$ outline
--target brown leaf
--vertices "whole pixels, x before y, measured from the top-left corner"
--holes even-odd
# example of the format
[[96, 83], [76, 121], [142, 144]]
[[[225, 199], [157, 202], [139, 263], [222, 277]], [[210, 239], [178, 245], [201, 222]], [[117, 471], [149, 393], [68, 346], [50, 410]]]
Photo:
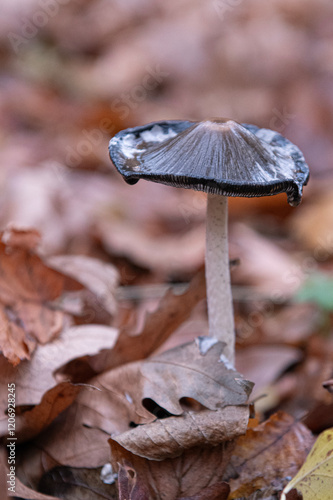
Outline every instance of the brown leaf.
[[237, 476], [237, 479], [230, 479], [231, 493], [230, 499], [236, 499], [245, 495], [249, 495], [258, 489], [270, 486], [272, 481], [294, 475], [302, 465], [314, 441], [312, 434], [306, 427], [284, 412], [279, 412], [254, 429], [248, 429], [246, 435], [238, 438], [225, 479]]
[[[232, 405], [241, 405], [234, 409], [236, 413], [236, 421], [227, 423], [225, 427], [217, 420], [220, 413], [215, 411], [206, 419], [207, 429], [207, 439], [210, 443], [233, 437], [245, 431], [248, 415], [247, 400], [250, 386], [236, 371], [228, 369], [220, 359], [223, 343], [216, 343], [202, 355], [195, 342], [172, 350], [143, 362], [127, 364], [100, 375], [89, 381], [93, 387], [84, 389], [69, 408], [63, 412], [47, 431], [39, 435], [33, 444], [38, 448], [24, 458], [30, 462], [46, 463], [45, 457], [51, 457], [57, 464], [75, 467], [97, 467], [102, 465], [108, 460], [109, 454], [107, 439], [112, 433], [114, 439], [133, 428], [133, 424], [148, 423], [156, 420], [156, 415], [163, 417], [173, 412], [178, 415], [185, 413], [179, 400], [185, 398], [191, 398], [208, 407], [218, 411], [224, 408], [231, 421]], [[172, 448], [170, 434], [166, 434], [165, 454], [178, 454], [187, 446], [193, 446], [196, 439], [202, 442], [203, 436], [200, 430], [200, 415], [184, 417], [185, 425], [180, 418], [174, 420], [179, 426], [178, 433], [182, 438], [181, 448]], [[169, 419], [165, 419], [161, 424], [156, 423], [156, 428], [166, 426]], [[191, 428], [196, 428], [195, 439], [191, 435]], [[33, 474], [38, 469], [34, 467]]]
[[148, 488], [142, 477], [138, 478], [135, 470], [129, 465], [125, 462], [124, 464], [120, 464], [118, 468], [118, 480], [119, 496], [119, 500], [144, 500], [149, 498], [149, 493]]
[[271, 346], [269, 345], [256, 345], [256, 346], [240, 349], [237, 353], [236, 365], [240, 372], [246, 376], [250, 380], [254, 382], [255, 386], [252, 395], [253, 399], [263, 394], [265, 388], [275, 381], [282, 372], [292, 364], [300, 360], [301, 356], [301, 351], [297, 349], [288, 346], [278, 345]]
[[225, 482], [219, 482], [202, 490], [201, 492], [190, 497], [182, 497], [178, 500], [227, 500], [230, 490], [230, 486]]
[[36, 229], [30, 228], [29, 229], [17, 226], [9, 223], [2, 233], [2, 242], [8, 246], [13, 247], [19, 247], [28, 251], [37, 251], [38, 247], [41, 242], [41, 235]]
[[239, 223], [232, 226], [230, 238], [230, 247], [231, 255], [240, 259], [241, 265], [236, 268], [233, 272], [233, 279], [235, 283], [239, 283], [254, 286], [256, 291], [270, 295], [274, 289], [274, 294], [278, 294], [285, 297], [290, 297], [303, 281], [303, 272], [301, 268], [291, 256], [272, 242], [244, 224]]
[[326, 381], [322, 384], [325, 389], [329, 391], [327, 392], [333, 393], [333, 379], [331, 379]]
[[187, 273], [193, 271], [203, 264], [205, 248], [205, 239], [204, 226], [200, 226], [181, 233], [183, 234], [152, 236], [144, 232], [143, 228], [132, 223], [125, 225], [123, 221], [119, 222], [114, 221], [112, 224], [104, 223], [100, 223], [100, 227], [105, 247], [113, 254], [120, 255], [124, 255], [136, 264], [153, 270], [171, 273]]
[[[0, 435], [5, 435], [7, 431], [7, 421], [5, 413], [7, 406], [7, 383], [15, 383], [15, 394], [17, 413], [16, 418], [16, 432], [19, 439], [31, 438], [43, 429], [61, 411], [72, 402], [78, 392], [78, 388], [68, 383], [68, 376], [56, 377], [56, 370], [70, 361], [81, 356], [90, 356], [107, 346], [112, 346], [117, 336], [117, 330], [99, 325], [85, 325], [71, 328], [63, 332], [59, 338], [43, 346], [38, 346], [30, 362], [24, 361], [14, 368], [4, 357], [0, 356], [0, 372], [2, 376], [0, 386], [1, 399], [0, 404], [1, 415], [0, 420]], [[35, 407], [22, 413], [18, 412], [21, 406]], [[62, 379], [63, 383], [57, 384]]]
[[162, 299], [157, 309], [151, 313], [147, 313], [145, 323], [142, 330], [139, 335], [131, 336], [127, 334], [125, 330], [120, 333], [118, 340], [113, 349], [101, 353], [94, 362], [96, 372], [113, 368], [128, 362], [146, 358], [150, 355], [167, 340], [167, 339], [182, 323], [188, 319], [193, 309], [199, 301], [203, 300], [206, 296], [206, 288], [204, 271], [200, 271], [193, 279], [188, 288], [184, 293], [177, 295], [170, 290], [165, 295]]
[[286, 498], [288, 500], [303, 500], [303, 495], [294, 488], [289, 492], [287, 493]]
[[50, 303], [59, 297], [65, 291], [79, 290], [82, 285], [58, 272], [51, 270], [31, 248], [35, 248], [37, 238], [36, 231], [28, 232], [11, 228], [1, 233], [0, 252], [0, 315], [2, 326], [0, 333], [0, 347], [5, 357], [9, 359], [12, 364], [16, 365], [23, 359], [28, 359], [38, 343], [46, 343], [57, 336], [62, 329], [64, 314], [60, 311], [55, 311]]
[[[155, 500], [163, 499], [170, 500], [190, 498], [199, 499], [225, 499], [228, 488], [225, 483], [221, 482], [223, 473], [233, 448], [233, 442], [225, 442], [213, 447], [195, 447], [184, 452], [181, 456], [160, 461], [148, 460], [130, 453], [115, 442], [111, 441], [112, 456], [116, 470], [122, 470], [121, 482], [118, 487], [124, 495], [130, 487], [137, 485], [140, 492], [149, 490], [144, 499]], [[222, 495], [217, 497], [217, 492]], [[134, 496], [129, 498], [138, 498]]]
[[12, 496], [10, 497], [15, 496], [16, 499], [18, 496], [23, 498], [26, 500], [61, 500], [61, 497], [57, 497], [46, 495], [42, 493], [37, 492], [26, 486], [17, 478], [16, 479], [15, 493], [9, 495]]
[[249, 410], [247, 406], [229, 406], [215, 411], [205, 410], [197, 412], [188, 412], [179, 417], [171, 417], [159, 419], [154, 422], [140, 426], [119, 435], [110, 440], [111, 450], [113, 441], [115, 441], [127, 450], [134, 454], [150, 460], [161, 460], [179, 456], [185, 451], [196, 446], [215, 446], [221, 443], [232, 440], [246, 432], [249, 416]]
[[320, 261], [325, 260], [332, 256], [333, 249], [332, 244], [333, 233], [331, 224], [333, 213], [333, 209], [332, 190], [328, 185], [319, 186], [318, 193], [314, 192], [312, 202], [301, 207], [294, 215], [290, 222], [291, 229], [297, 238], [309, 249], [313, 251], [314, 257]]
[[[118, 395], [118, 404], [122, 401], [132, 416], [132, 420], [137, 423], [152, 421], [154, 417], [147, 419], [145, 408], [151, 401], [169, 414], [178, 415], [183, 414], [183, 409], [179, 401], [183, 398], [191, 398], [210, 409], [216, 409], [231, 405], [240, 405], [247, 404], [249, 394], [252, 388], [252, 383], [244, 380], [239, 373], [232, 369], [228, 369], [220, 357], [225, 344], [206, 337], [201, 341], [189, 343], [175, 348], [141, 362], [137, 362], [121, 366], [93, 379], [91, 383], [104, 390], [103, 397], [114, 399], [114, 394]], [[203, 352], [204, 339], [208, 339], [209, 347]]]
[[[109, 316], [113, 316], [117, 310], [117, 306], [115, 296], [115, 292], [119, 277], [115, 267], [93, 258], [81, 255], [61, 255], [48, 258], [47, 262], [50, 267], [66, 275], [71, 277], [83, 285], [90, 293], [93, 297], [86, 296], [88, 307], [91, 311], [90, 323], [96, 321], [95, 317], [98, 310], [98, 306], [108, 313]], [[85, 310], [88, 310], [86, 305]]]
[[89, 468], [85, 469], [62, 467], [56, 467], [43, 476], [39, 484], [38, 488], [42, 493], [50, 495], [58, 495], [65, 500], [80, 500], [84, 499], [95, 500], [117, 500], [118, 498], [115, 484], [102, 480], [103, 469], [99, 468], [97, 469]]
[[45, 428], [63, 411], [70, 406], [82, 388], [82, 386], [74, 385], [69, 382], [62, 382], [45, 393], [40, 403], [30, 410], [24, 411], [16, 417], [16, 427], [15, 432], [18, 442], [33, 438], [41, 432]]

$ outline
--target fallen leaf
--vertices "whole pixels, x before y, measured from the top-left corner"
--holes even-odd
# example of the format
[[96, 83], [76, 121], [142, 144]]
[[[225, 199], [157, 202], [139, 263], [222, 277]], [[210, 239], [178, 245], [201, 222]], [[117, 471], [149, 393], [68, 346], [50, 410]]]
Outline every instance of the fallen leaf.
[[333, 233], [331, 223], [333, 212], [332, 190], [324, 185], [318, 188], [318, 192], [312, 193], [312, 201], [306, 205], [302, 206], [294, 215], [289, 224], [293, 233], [308, 249], [312, 251], [315, 259], [322, 261], [330, 258], [333, 253]]
[[[22, 439], [31, 438], [38, 433], [55, 418], [58, 413], [71, 403], [80, 389], [68, 383], [68, 375], [63, 374], [57, 378], [56, 372], [64, 365], [75, 358], [92, 356], [107, 346], [111, 348], [117, 337], [117, 330], [100, 325], [84, 325], [70, 328], [62, 332], [61, 336], [53, 341], [43, 346], [38, 346], [32, 357], [31, 361], [24, 361], [14, 368], [4, 357], [0, 356], [0, 372], [2, 376], [0, 386], [1, 399], [0, 404], [0, 435], [4, 436], [7, 432], [7, 417], [5, 413], [8, 404], [7, 399], [7, 384], [15, 383], [16, 417], [16, 428], [17, 438]], [[25, 412], [19, 413], [19, 408], [28, 406]]]
[[230, 251], [232, 256], [239, 258], [241, 263], [233, 272], [233, 282], [254, 286], [256, 291], [267, 294], [268, 297], [275, 296], [287, 298], [292, 296], [294, 291], [300, 286], [305, 275], [297, 262], [291, 255], [249, 227], [244, 224], [239, 223], [233, 225], [230, 232]]
[[103, 468], [94, 469], [92, 468], [85, 469], [64, 467], [56, 467], [44, 475], [41, 480], [38, 488], [40, 492], [50, 495], [58, 495], [64, 500], [81, 500], [85, 498], [89, 498], [89, 500], [117, 500], [118, 498], [115, 483], [111, 484], [102, 480], [102, 474]]
[[333, 379], [331, 379], [326, 381], [322, 384], [324, 388], [328, 390], [328, 392], [332, 393], [333, 395]]
[[[221, 483], [223, 473], [231, 454], [233, 446], [233, 442], [224, 442], [214, 447], [198, 447], [190, 448], [177, 458], [171, 458], [160, 461], [148, 460], [131, 453], [115, 442], [111, 441], [112, 454], [116, 469], [122, 471], [118, 486], [122, 494], [121, 498], [141, 498], [136, 496], [128, 497], [124, 496], [130, 489], [134, 494], [136, 485], [139, 491], [146, 492], [144, 498], [148, 500], [170, 500], [190, 498], [204, 500], [214, 498], [225, 499], [229, 488], [225, 483]], [[213, 494], [205, 496], [205, 491]], [[221, 496], [215, 497], [217, 490]]]
[[230, 490], [230, 486], [225, 482], [218, 482], [218, 483], [203, 489], [200, 493], [193, 495], [189, 497], [182, 497], [178, 500], [227, 500]]
[[115, 293], [119, 278], [118, 273], [115, 267], [111, 265], [90, 257], [79, 255], [63, 255], [51, 257], [47, 259], [47, 264], [52, 268], [66, 275], [71, 277], [83, 285], [87, 291], [89, 291], [92, 297], [87, 296], [85, 301], [83, 296], [83, 302], [88, 303], [85, 307], [85, 315], [88, 308], [91, 311], [89, 323], [96, 321], [96, 313], [99, 307], [104, 309], [110, 316], [114, 316], [117, 310], [117, 305], [115, 297]]
[[276, 380], [279, 375], [292, 364], [301, 359], [301, 351], [292, 347], [280, 345], [270, 346], [260, 345], [237, 350], [236, 364], [237, 368], [245, 377], [254, 382], [255, 386], [252, 395], [252, 400], [263, 394], [269, 385]]
[[18, 498], [18, 497], [23, 498], [26, 500], [62, 500], [62, 497], [57, 497], [46, 495], [42, 493], [40, 493], [26, 486], [17, 478], [16, 477], [15, 493], [10, 493], [9, 497], [13, 497]]
[[63, 328], [64, 316], [63, 312], [54, 310], [51, 303], [65, 291], [79, 290], [83, 286], [76, 281], [60, 273], [49, 268], [35, 252], [31, 247], [39, 242], [35, 231], [25, 231], [23, 236], [21, 231], [12, 227], [1, 234], [0, 249], [0, 314], [2, 326], [0, 330], [0, 347], [4, 355], [12, 364], [16, 365], [23, 359], [29, 359], [37, 344], [44, 344], [57, 337]]
[[313, 433], [318, 434], [328, 428], [333, 427], [333, 402], [330, 404], [320, 404], [316, 405], [312, 411], [308, 412], [304, 419], [304, 423]]
[[[91, 387], [83, 388], [73, 404], [57, 418], [47, 430], [40, 434], [30, 446], [30, 452], [20, 454], [27, 465], [34, 464], [31, 470], [25, 473], [39, 476], [47, 470], [46, 463], [76, 467], [99, 467], [107, 461], [109, 456], [109, 447], [106, 439], [112, 434], [114, 439], [120, 439], [121, 433], [131, 430], [144, 433], [145, 426], [139, 425], [138, 429], [133, 429], [133, 425], [153, 422], [157, 417], [161, 418], [171, 414], [180, 415], [184, 413], [184, 398], [190, 398], [210, 409], [218, 411], [224, 409], [230, 417], [227, 427], [223, 427], [216, 411], [206, 418], [207, 430], [207, 438], [210, 443], [235, 436], [246, 429], [248, 414], [247, 400], [252, 384], [244, 380], [236, 371], [227, 368], [220, 358], [224, 345], [218, 341], [203, 355], [195, 342], [165, 352], [157, 357], [141, 362], [130, 363], [101, 374], [90, 380]], [[194, 444], [195, 439], [202, 441], [203, 437], [197, 425], [196, 438], [190, 438], [190, 429], [195, 427], [194, 418], [190, 416], [183, 420], [175, 418], [180, 427], [177, 432], [183, 436], [182, 449]], [[180, 448], [175, 449], [170, 442], [174, 440], [167, 434], [164, 454], [181, 452]], [[235, 409], [236, 421], [230, 422], [233, 405], [238, 405]], [[195, 418], [200, 424], [200, 415], [195, 413]]]
[[150, 498], [148, 488], [145, 481], [141, 478], [137, 476], [136, 471], [129, 465], [125, 462], [124, 464], [119, 464], [118, 469], [118, 478], [119, 500], [135, 500], [146, 499]]
[[141, 332], [137, 335], [128, 335], [125, 329], [120, 332], [118, 339], [113, 349], [101, 353], [94, 361], [93, 367], [97, 373], [103, 370], [111, 369], [128, 362], [146, 358], [159, 348], [177, 328], [187, 320], [195, 306], [206, 297], [206, 287], [204, 271], [200, 271], [192, 280], [187, 290], [181, 294], [175, 294], [172, 290], [168, 290], [155, 311], [146, 314], [145, 322]]
[[166, 272], [170, 274], [175, 273], [188, 273], [196, 269], [202, 265], [204, 260], [205, 246], [205, 233], [204, 226], [197, 227], [189, 230], [179, 235], [169, 235], [156, 237], [145, 234], [141, 228], [133, 225], [127, 227], [121, 222], [109, 224], [105, 223], [100, 223], [100, 229], [103, 236], [103, 242], [106, 248], [114, 255], [118, 255], [125, 256], [137, 265], [156, 271]]
[[295, 488], [302, 493], [304, 500], [331, 500], [333, 488], [333, 429], [328, 429], [319, 436], [309, 454], [305, 462], [294, 478], [290, 482], [283, 491], [281, 500], [286, 500], [286, 495], [291, 489]]
[[195, 412], [186, 412], [182, 416], [163, 418], [128, 431], [117, 436], [110, 440], [111, 452], [114, 441], [135, 455], [152, 460], [160, 461], [165, 459], [179, 456], [185, 451], [196, 446], [215, 446], [221, 443], [232, 440], [246, 432], [249, 416], [249, 410], [247, 406], [228, 406], [214, 411], [206, 410]]
[[286, 413], [278, 412], [257, 427], [247, 431], [246, 435], [239, 437], [234, 450], [224, 480], [230, 479], [231, 492], [230, 500], [244, 496], [248, 496], [258, 489], [269, 487], [273, 481], [284, 478], [293, 472], [296, 473], [306, 457], [313, 442], [312, 434], [305, 426]]

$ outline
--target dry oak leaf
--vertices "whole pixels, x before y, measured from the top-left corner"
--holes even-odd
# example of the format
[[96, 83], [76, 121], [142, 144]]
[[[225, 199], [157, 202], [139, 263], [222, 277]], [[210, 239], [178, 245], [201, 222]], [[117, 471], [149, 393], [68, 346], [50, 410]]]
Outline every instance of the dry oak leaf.
[[[72, 402], [80, 390], [79, 386], [74, 386], [67, 381], [69, 377], [62, 374], [58, 377], [57, 372], [63, 365], [77, 358], [94, 356], [101, 348], [111, 347], [115, 343], [118, 333], [115, 329], [100, 325], [84, 325], [67, 329], [62, 332], [60, 337], [45, 345], [39, 345], [33, 354], [30, 361], [25, 360], [16, 367], [12, 366], [4, 357], [0, 355], [0, 371], [1, 375], [0, 388], [0, 435], [4, 436], [7, 432], [7, 417], [5, 413], [8, 405], [7, 396], [8, 392], [7, 383], [15, 383], [16, 415], [16, 437], [21, 440], [30, 439], [37, 434], [44, 428], [62, 411]], [[27, 407], [22, 413], [19, 407]]]
[[9, 228], [0, 234], [0, 319], [1, 323], [0, 336], [0, 348], [6, 358], [14, 365], [18, 364], [22, 359], [28, 359], [38, 343], [44, 344], [55, 338], [62, 330], [64, 318], [64, 313], [53, 309], [52, 302], [59, 298], [66, 291], [78, 290], [83, 287], [77, 281], [49, 268], [35, 252], [38, 239], [36, 230], [18, 230], [14, 228]]
[[[72, 405], [43, 433], [35, 440], [36, 452], [40, 457], [49, 456], [58, 464], [76, 467], [98, 467], [104, 464], [109, 458], [108, 436], [112, 435], [114, 439], [133, 428], [133, 423], [138, 424], [149, 423], [156, 420], [156, 415], [146, 409], [145, 405], [156, 410], [164, 415], [168, 414], [181, 415], [184, 411], [180, 403], [180, 398], [192, 398], [213, 411], [235, 405], [240, 405], [240, 409], [236, 408], [240, 423], [248, 414], [247, 401], [251, 384], [244, 380], [238, 372], [227, 368], [221, 359], [224, 343], [216, 342], [202, 355], [200, 351], [200, 341], [175, 348], [160, 355], [142, 362], [129, 363], [95, 377], [89, 383], [97, 389], [86, 388], [82, 390]], [[193, 427], [193, 417], [189, 416], [186, 423]], [[203, 437], [198, 430], [198, 440]], [[168, 441], [173, 439], [168, 435]]]
[[[94, 383], [102, 389], [118, 393], [131, 405], [134, 423], [147, 423], [147, 420], [142, 420], [138, 417], [151, 401], [171, 415], [180, 415], [184, 412], [180, 402], [181, 398], [191, 398], [207, 408], [213, 410], [232, 405], [246, 405], [253, 385], [251, 382], [244, 380], [236, 370], [228, 368], [224, 361], [223, 351], [225, 344], [208, 337], [202, 337], [193, 342], [171, 349], [144, 361], [124, 365], [95, 379]], [[154, 420], [153, 416], [149, 421]]]
[[[231, 454], [234, 444], [228, 441], [215, 446], [194, 447], [187, 450], [179, 457], [166, 459], [162, 461], [148, 460], [131, 453], [114, 441], [111, 441], [112, 458], [114, 470], [118, 470], [119, 476], [118, 485], [120, 498], [135, 500], [142, 498], [146, 500], [164, 500], [187, 499], [200, 500], [217, 498], [221, 500], [226, 499], [229, 488], [222, 480], [223, 473]], [[136, 496], [142, 492], [146, 493], [144, 497]], [[216, 496], [217, 490], [220, 496]]]
[[248, 496], [258, 489], [269, 487], [273, 481], [295, 474], [302, 465], [313, 443], [312, 433], [302, 424], [289, 415], [283, 412], [278, 412], [257, 427], [249, 429], [245, 435], [238, 438], [232, 457], [224, 478], [227, 482], [230, 478], [231, 491], [230, 500], [244, 496]]
[[146, 314], [145, 322], [141, 332], [137, 335], [132, 336], [127, 334], [126, 330], [120, 331], [118, 339], [113, 349], [101, 352], [101, 354], [94, 358], [92, 366], [97, 373], [133, 361], [144, 359], [149, 356], [161, 346], [175, 330], [189, 318], [195, 306], [206, 297], [206, 287], [204, 270], [194, 276], [186, 290], [181, 294], [175, 294], [170, 288], [161, 300], [156, 310]]
[[309, 454], [305, 462], [294, 478], [290, 482], [283, 491], [281, 500], [286, 500], [286, 494], [294, 488], [301, 492], [304, 500], [332, 500], [333, 488], [333, 427], [320, 434]]
[[159, 419], [151, 423], [139, 426], [115, 437], [109, 441], [112, 449], [113, 442], [117, 442], [124, 448], [134, 454], [150, 460], [158, 461], [179, 456], [185, 451], [196, 446], [215, 446], [224, 442], [232, 440], [246, 432], [249, 418], [249, 407], [245, 406], [228, 406], [214, 411], [204, 410], [197, 412], [185, 412], [182, 416]]

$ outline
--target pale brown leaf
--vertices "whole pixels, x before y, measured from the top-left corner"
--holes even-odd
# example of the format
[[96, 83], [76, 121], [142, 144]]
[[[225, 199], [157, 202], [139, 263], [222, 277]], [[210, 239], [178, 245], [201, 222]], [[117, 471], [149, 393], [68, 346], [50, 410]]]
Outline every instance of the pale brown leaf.
[[[48, 258], [47, 262], [50, 267], [73, 278], [83, 285], [91, 292], [94, 300], [90, 299], [89, 305], [92, 313], [98, 306], [101, 307], [112, 317], [117, 311], [117, 306], [115, 297], [115, 293], [119, 278], [118, 272], [114, 266], [93, 258], [81, 255], [61, 255]], [[92, 317], [89, 322], [93, 322], [94, 318]]]
[[162, 345], [175, 330], [179, 326], [188, 319], [194, 307], [202, 300], [206, 297], [206, 288], [204, 271], [200, 271], [193, 279], [186, 291], [178, 295], [169, 290], [161, 300], [158, 307], [155, 311], [146, 314], [145, 323], [139, 335], [132, 336], [128, 335], [125, 330], [121, 331], [118, 339], [113, 349], [101, 353], [94, 361], [94, 365], [96, 372], [113, 368], [128, 362], [146, 358]]
[[[115, 468], [121, 472], [118, 486], [123, 495], [129, 492], [133, 495], [121, 498], [131, 498], [135, 500], [140, 497], [135, 496], [137, 492], [145, 492], [147, 500], [172, 500], [193, 497], [197, 499], [209, 499], [214, 498], [225, 499], [227, 490], [225, 483], [221, 486], [223, 473], [232, 452], [233, 442], [225, 442], [213, 447], [195, 447], [184, 452], [181, 456], [160, 461], [148, 460], [133, 454], [120, 446], [117, 442], [111, 441], [112, 456]], [[206, 490], [216, 493], [217, 488], [222, 497], [204, 495]]]
[[205, 235], [204, 226], [200, 226], [178, 235], [164, 235], [157, 237], [152, 236], [144, 232], [144, 228], [140, 227], [132, 223], [126, 225], [122, 222], [114, 222], [111, 225], [105, 222], [100, 224], [104, 244], [109, 251], [113, 254], [120, 255], [124, 255], [136, 264], [153, 270], [171, 273], [190, 272], [202, 265], [204, 259], [205, 247]]
[[247, 406], [229, 406], [215, 411], [205, 410], [198, 412], [188, 412], [179, 417], [171, 417], [157, 420], [151, 423], [140, 426], [119, 435], [110, 440], [111, 450], [114, 441], [133, 454], [152, 460], [158, 461], [179, 456], [185, 451], [196, 446], [215, 446], [224, 442], [232, 440], [246, 432], [249, 416], [249, 410]]
[[[1, 399], [0, 404], [0, 434], [5, 435], [7, 431], [7, 419], [5, 413], [7, 406], [7, 383], [15, 383], [15, 389], [16, 407], [25, 406], [34, 407], [20, 414], [17, 410], [16, 421], [16, 431], [19, 438], [24, 439], [34, 436], [50, 423], [55, 416], [73, 401], [79, 389], [64, 381], [69, 379], [65, 374], [58, 377], [56, 373], [61, 367], [73, 359], [93, 355], [106, 346], [111, 348], [117, 337], [117, 330], [99, 325], [84, 325], [65, 330], [59, 338], [43, 346], [38, 346], [32, 357], [31, 361], [25, 361], [14, 367], [1, 355], [0, 360], [0, 372], [2, 376], [0, 384]], [[66, 389], [62, 394], [62, 387]], [[62, 379], [63, 383], [57, 384]]]
[[[51, 457], [58, 464], [76, 467], [98, 467], [107, 461], [109, 454], [107, 439], [112, 433], [113, 438], [133, 428], [133, 423], [140, 424], [153, 422], [158, 417], [164, 417], [172, 413], [179, 415], [184, 413], [182, 398], [190, 398], [207, 407], [216, 410], [238, 404], [241, 409], [236, 408], [236, 420], [233, 425], [229, 421], [229, 428], [222, 425], [219, 420], [220, 439], [228, 439], [228, 432], [232, 435], [244, 430], [245, 413], [248, 416], [247, 402], [251, 384], [244, 380], [236, 371], [228, 369], [220, 359], [224, 344], [217, 342], [203, 355], [195, 342], [168, 351], [154, 358], [121, 366], [108, 372], [103, 373], [90, 381], [92, 387], [83, 389], [72, 405], [54, 422], [50, 428], [35, 439], [35, 444], [38, 448], [29, 459], [31, 463], [33, 455], [38, 462], [45, 463], [45, 456]], [[198, 427], [194, 439], [190, 438], [191, 431], [187, 423], [193, 424], [193, 418], [187, 417], [186, 426], [182, 425], [178, 432], [182, 436], [184, 449], [187, 440], [190, 446], [194, 446], [195, 439], [201, 442], [203, 438]], [[218, 433], [214, 435], [214, 425], [207, 429], [209, 443], [218, 440]], [[171, 437], [167, 433], [165, 446], [167, 451]], [[214, 411], [209, 418], [213, 419], [219, 414]], [[240, 425], [239, 429], [234, 430], [236, 425]], [[174, 448], [170, 453], [176, 453]], [[182, 422], [176, 418], [175, 422]]]

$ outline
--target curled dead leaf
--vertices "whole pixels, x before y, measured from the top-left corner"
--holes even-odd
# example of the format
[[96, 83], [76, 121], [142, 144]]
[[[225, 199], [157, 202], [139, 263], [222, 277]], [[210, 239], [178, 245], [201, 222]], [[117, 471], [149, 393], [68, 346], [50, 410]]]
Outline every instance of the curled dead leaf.
[[249, 415], [248, 406], [229, 406], [215, 411], [205, 410], [197, 412], [188, 412], [179, 417], [170, 417], [137, 427], [110, 439], [111, 452], [114, 441], [133, 454], [152, 460], [160, 461], [165, 459], [179, 456], [185, 451], [196, 446], [215, 446], [224, 442], [232, 440], [246, 432]]

